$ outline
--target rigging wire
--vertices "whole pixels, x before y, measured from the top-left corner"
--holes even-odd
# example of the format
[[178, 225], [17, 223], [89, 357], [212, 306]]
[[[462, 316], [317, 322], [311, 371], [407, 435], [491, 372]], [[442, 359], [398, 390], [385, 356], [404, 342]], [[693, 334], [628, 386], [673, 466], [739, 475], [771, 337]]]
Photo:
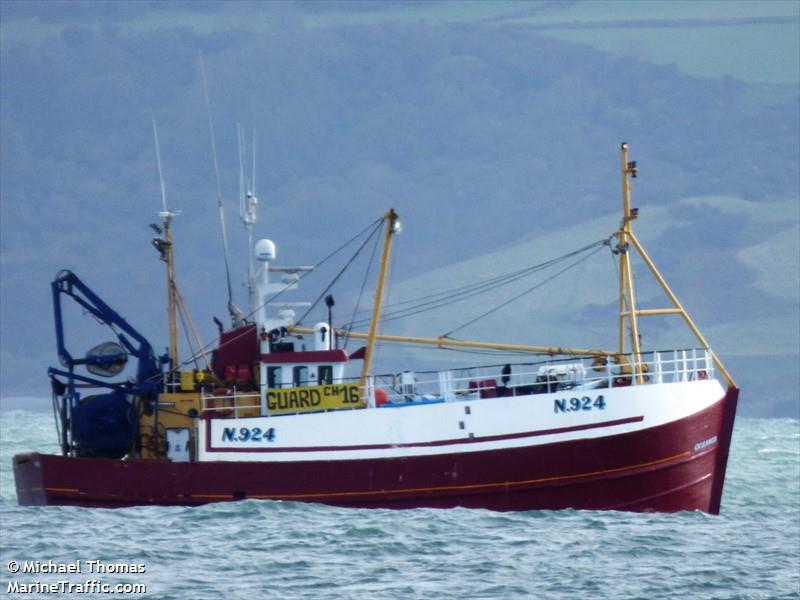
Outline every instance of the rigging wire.
[[[508, 285], [535, 273], [548, 268], [594, 248], [607, 244], [606, 238], [556, 258], [522, 269], [456, 288], [396, 303], [391, 306], [397, 306], [418, 302], [414, 305], [393, 311], [387, 310], [383, 322], [409, 317], [454, 303], [464, 301], [473, 297]], [[365, 318], [353, 323], [352, 327], [360, 326], [368, 322]]]
[[197, 361], [198, 354], [194, 350], [189, 332], [189, 328], [185, 319], [183, 311], [179, 309], [178, 313], [181, 321], [182, 326], [186, 340], [191, 356], [184, 362], [193, 362], [195, 369], [199, 369], [198, 359]]
[[[363, 229], [346, 242], [330, 253], [315, 265], [313, 266], [311, 270], [300, 274], [298, 278], [298, 282], [311, 273], [315, 271], [329, 260], [372, 228], [377, 226], [383, 221], [383, 217], [380, 217]], [[252, 317], [259, 309], [273, 302], [288, 290], [295, 284], [290, 283], [267, 300], [263, 302], [252, 312], [247, 315], [248, 318]], [[371, 231], [370, 237], [374, 234]]]
[[[368, 280], [372, 265], [375, 259], [376, 251], [377, 251], [379, 238], [376, 237], [372, 250], [371, 255], [366, 268], [365, 273], [354, 308], [351, 318], [350, 324], [346, 327], [343, 342], [343, 348], [346, 348], [349, 340], [349, 334], [355, 321], [355, 315], [356, 315]], [[331, 322], [330, 326], [334, 326]]]
[[[459, 302], [480, 294], [512, 283], [528, 275], [548, 267], [594, 247], [603, 242], [597, 242], [590, 245], [560, 257], [524, 269], [494, 277], [489, 279], [450, 290], [429, 295], [403, 302], [407, 303], [432, 298], [436, 299], [393, 312], [385, 313], [390, 317], [384, 320], [392, 320], [414, 315], [424, 311], [419, 309], [429, 306], [423, 310], [432, 310], [441, 306], [448, 304], [451, 299], [455, 298], [454, 302]], [[467, 291], [460, 299], [458, 293]], [[500, 282], [497, 286], [493, 284]], [[397, 302], [394, 306], [401, 304]]]
[[[312, 267], [312, 271], [305, 272], [301, 274], [298, 280], [299, 281], [312, 272], [320, 267], [344, 249], [373, 228], [377, 228], [383, 221], [384, 217], [381, 216], [356, 234], [347, 241], [331, 252], [316, 264]], [[204, 354], [215, 346], [219, 349], [236, 341], [249, 333], [246, 329], [228, 340], [223, 344], [219, 345], [220, 338], [219, 337], [200, 348], [197, 352]], [[287, 284], [284, 288], [258, 306], [255, 310], [247, 315], [246, 318], [252, 317], [260, 308], [272, 302], [286, 291], [291, 288], [292, 284]], [[179, 370], [182, 367], [194, 361], [197, 354], [187, 359], [175, 366], [165, 374], [168, 375]], [[160, 378], [162, 374], [150, 378], [153, 380]], [[375, 234], [372, 231], [369, 237]]]
[[[476, 290], [484, 286], [489, 286], [494, 283], [502, 280], [507, 277], [512, 277], [519, 274], [527, 273], [531, 267], [518, 271], [498, 276], [479, 282], [469, 284], [456, 288], [419, 297], [387, 304], [386, 309], [390, 308], [430, 299], [437, 299], [429, 301], [430, 303], [444, 301], [452, 297], [456, 297], [459, 292], [465, 291]], [[397, 310], [393, 313], [389, 312], [385, 314], [394, 314], [406, 310], [411, 310], [425, 305], [425, 303], [408, 308]], [[363, 324], [369, 320], [361, 319], [352, 321], [359, 325]], [[361, 311], [362, 315], [370, 311]]]
[[508, 300], [497, 305], [474, 318], [456, 327], [445, 333], [442, 337], [448, 337], [455, 332], [465, 328], [470, 325], [501, 309], [526, 295], [550, 282], [566, 272], [570, 270], [596, 254], [603, 248], [606, 242], [601, 242], [594, 251], [582, 257], [576, 261], [559, 270], [551, 276], [518, 294]]
[[[179, 311], [183, 314], [182, 319], [187, 337], [188, 337], [190, 328], [198, 347], [198, 351], [186, 361], [197, 362], [198, 356], [202, 356], [208, 369], [210, 363], [208, 356], [201, 339], [192, 317], [176, 283], [173, 281], [175, 294]], [[189, 347], [194, 352], [190, 342]], [[188, 328], [186, 324], [188, 321]]]
[[380, 232], [380, 223], [378, 223], [370, 234], [359, 247], [353, 255], [321, 293], [304, 314], [297, 321], [298, 325], [302, 323], [305, 318], [309, 315], [333, 286], [361, 253], [364, 248], [373, 237], [377, 238], [376, 233]]
[[[611, 238], [606, 238], [564, 255], [539, 264], [450, 290], [395, 303], [391, 306], [398, 306], [423, 300], [427, 301], [387, 314], [385, 321], [404, 318], [441, 307], [454, 298], [453, 302], [458, 302], [493, 289], [497, 289], [533, 273], [552, 266], [594, 248], [594, 251], [567, 266], [543, 281], [529, 288], [525, 291], [446, 333], [441, 337], [446, 337], [487, 316], [551, 281], [572, 268], [580, 264], [595, 254], [604, 246], [608, 246]], [[380, 217], [330, 253], [316, 264], [311, 270], [316, 270], [346, 247], [368, 232], [368, 236], [347, 263], [340, 271], [303, 316], [297, 321], [298, 325], [313, 309], [363, 250], [379, 229], [379, 225], [384, 221], [384, 217]], [[441, 348], [449, 351], [479, 354], [531, 354], [524, 351]], [[287, 286], [265, 301], [255, 310], [246, 316], [247, 319], [257, 312], [258, 308], [273, 302], [292, 286], [288, 283]], [[221, 348], [248, 334], [248, 331], [243, 331], [217, 347]], [[220, 340], [218, 339], [200, 348], [199, 353], [203, 353]], [[182, 362], [174, 371], [196, 359], [197, 353], [193, 357]], [[359, 294], [359, 301], [365, 288], [367, 277], [366, 275]], [[352, 322], [345, 330], [349, 333], [357, 322]], [[301, 273], [299, 280], [307, 276], [312, 271]], [[377, 241], [371, 250], [373, 259], [377, 246]]]

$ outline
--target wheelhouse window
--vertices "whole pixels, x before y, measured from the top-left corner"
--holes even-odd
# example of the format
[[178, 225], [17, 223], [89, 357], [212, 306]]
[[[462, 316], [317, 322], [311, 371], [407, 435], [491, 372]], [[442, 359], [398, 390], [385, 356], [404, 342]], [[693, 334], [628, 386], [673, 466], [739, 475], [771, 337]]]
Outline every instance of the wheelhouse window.
[[267, 372], [267, 384], [268, 388], [278, 388], [282, 387], [282, 367], [268, 367]]
[[293, 386], [307, 386], [309, 381], [309, 371], [307, 366], [295, 366], [293, 369]]
[[331, 384], [333, 381], [333, 367], [329, 365], [322, 365], [318, 367], [318, 384], [322, 385]]

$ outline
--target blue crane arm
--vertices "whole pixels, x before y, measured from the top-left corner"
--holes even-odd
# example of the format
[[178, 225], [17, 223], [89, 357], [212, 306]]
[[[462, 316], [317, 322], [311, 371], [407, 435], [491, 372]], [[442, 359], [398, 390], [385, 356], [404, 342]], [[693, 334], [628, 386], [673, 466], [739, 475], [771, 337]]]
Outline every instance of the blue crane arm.
[[79, 277], [70, 271], [66, 270], [58, 273], [51, 285], [53, 300], [58, 355], [62, 365], [70, 370], [70, 379], [75, 365], [102, 363], [103, 357], [73, 358], [66, 346], [65, 341], [61, 300], [63, 295], [68, 296], [102, 323], [112, 329], [120, 343], [130, 355], [136, 357], [138, 361], [136, 381], [134, 387], [143, 392], [156, 392], [161, 382], [161, 370], [150, 343], [133, 327], [89, 288]]

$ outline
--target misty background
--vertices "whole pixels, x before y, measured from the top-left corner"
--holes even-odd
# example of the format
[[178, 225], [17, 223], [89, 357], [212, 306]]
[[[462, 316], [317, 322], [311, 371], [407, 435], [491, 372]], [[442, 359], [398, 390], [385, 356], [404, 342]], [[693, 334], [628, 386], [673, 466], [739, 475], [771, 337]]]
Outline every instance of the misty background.
[[[741, 387], [740, 415], [799, 417], [800, 372], [800, 4], [791, 0], [768, 2], [20, 2], [4, 0], [0, 5], [0, 401], [4, 407], [46, 406], [50, 391], [45, 369], [57, 364], [49, 283], [60, 269], [72, 269], [162, 352], [167, 343], [164, 269], [150, 243], [161, 200], [151, 124], [157, 120], [168, 207], [182, 211], [174, 220], [178, 283], [206, 344], [215, 338], [214, 315], [229, 324], [215, 181], [199, 55], [205, 58], [229, 237], [235, 300], [245, 308], [247, 247], [237, 210], [239, 165], [236, 124], [256, 133], [257, 236], [275, 240], [280, 265], [313, 265], [393, 206], [404, 223], [392, 266], [389, 304], [534, 265], [611, 235], [620, 216], [619, 143], [627, 142], [640, 170], [632, 190], [639, 238]], [[572, 273], [454, 334], [454, 338], [584, 347], [616, 345], [616, 274], [607, 250], [576, 266]], [[385, 323], [383, 333], [439, 336], [503, 301], [492, 295], [442, 311]], [[417, 349], [383, 349], [377, 369], [397, 370], [397, 358], [418, 367], [506, 362], [502, 357], [448, 353], [437, 359]], [[655, 349], [696, 346], [676, 316], [643, 321], [644, 346]], [[335, 288], [337, 325], [347, 321], [364, 272]], [[639, 264], [639, 304], [648, 309], [668, 304]], [[315, 299], [336, 269], [303, 281], [304, 299]], [[502, 291], [512, 297], [531, 282]], [[322, 307], [308, 322], [326, 318]]]

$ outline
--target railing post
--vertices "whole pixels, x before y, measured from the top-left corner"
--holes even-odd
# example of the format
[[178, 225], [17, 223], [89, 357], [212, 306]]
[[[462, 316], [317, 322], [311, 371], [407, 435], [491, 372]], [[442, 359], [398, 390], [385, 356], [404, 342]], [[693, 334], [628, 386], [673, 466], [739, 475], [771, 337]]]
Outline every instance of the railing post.
[[655, 382], [659, 384], [663, 382], [662, 379], [662, 369], [660, 353], [659, 351], [654, 352]]
[[365, 382], [366, 384], [365, 386], [367, 394], [367, 406], [370, 408], [375, 408], [375, 396], [374, 392], [375, 388], [375, 381], [373, 375], [367, 377]]
[[710, 378], [715, 376], [716, 366], [715, 366], [713, 354], [707, 349], [705, 351], [707, 358], [706, 358], [709, 375]]
[[452, 402], [454, 399], [452, 389], [452, 375], [451, 371], [440, 371], [438, 374], [439, 380], [440, 394], [446, 402]]
[[670, 382], [673, 383], [679, 381], [678, 377], [678, 373], [677, 350], [672, 350], [672, 377]]
[[687, 370], [688, 372], [687, 363], [686, 351], [685, 349], [681, 351], [681, 381], [686, 382], [688, 379], [688, 375]]

